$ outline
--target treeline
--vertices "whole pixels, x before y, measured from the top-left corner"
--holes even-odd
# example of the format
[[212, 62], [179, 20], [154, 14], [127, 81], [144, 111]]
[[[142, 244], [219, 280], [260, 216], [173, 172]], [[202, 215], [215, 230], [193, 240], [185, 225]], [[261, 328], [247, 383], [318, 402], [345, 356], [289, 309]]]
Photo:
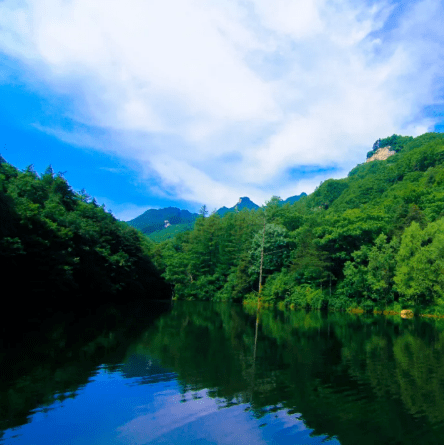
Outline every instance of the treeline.
[[293, 307], [374, 310], [416, 308], [424, 312], [440, 312], [444, 307], [444, 134], [430, 133], [415, 138], [408, 138], [395, 135], [382, 141], [396, 147], [397, 154], [384, 161], [375, 161], [359, 165], [344, 179], [325, 181], [310, 195], [291, 205], [280, 205], [279, 197], [273, 197], [262, 209], [229, 214], [222, 218], [216, 214], [197, 220], [193, 231], [179, 234], [176, 238], [156, 245], [155, 261], [166, 280], [174, 286], [176, 298], [210, 300], [253, 300], [257, 298], [262, 243], [264, 238], [263, 281], [262, 297], [264, 302], [287, 304]]
[[76, 296], [71, 304], [76, 304], [82, 296], [93, 304], [92, 293], [98, 300], [104, 295], [116, 294], [121, 291], [128, 291], [132, 295], [159, 298], [159, 293], [169, 288], [161, 277], [150, 259], [152, 242], [135, 229], [117, 220], [85, 192], [75, 193], [61, 174], [55, 174], [50, 166], [40, 177], [30, 165], [25, 171], [20, 171], [0, 157], [0, 264], [3, 287], [11, 289], [7, 295], [12, 303], [19, 304], [18, 295], [32, 296], [23, 307], [30, 305], [46, 306], [55, 309], [66, 306], [66, 296]]
[[387, 147], [392, 151], [398, 152], [402, 150], [405, 145], [413, 139], [413, 138], [409, 136], [403, 137], [395, 134], [391, 136], [383, 139], [378, 139], [373, 145], [372, 150], [367, 153], [367, 158], [373, 156], [378, 149]]

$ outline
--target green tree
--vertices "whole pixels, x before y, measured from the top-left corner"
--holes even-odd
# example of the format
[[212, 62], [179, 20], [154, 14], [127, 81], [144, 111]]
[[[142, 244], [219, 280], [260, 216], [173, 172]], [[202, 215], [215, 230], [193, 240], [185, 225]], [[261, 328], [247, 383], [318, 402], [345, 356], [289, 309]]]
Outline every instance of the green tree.
[[387, 241], [387, 235], [381, 234], [376, 240], [374, 245], [370, 250], [368, 254], [368, 260], [367, 279], [371, 293], [370, 298], [377, 302], [383, 302], [387, 305], [393, 302], [395, 298], [394, 285], [394, 279], [396, 264], [396, 255], [399, 248], [399, 242], [398, 238], [393, 239], [389, 244]]
[[206, 205], [204, 205], [200, 208], [199, 213], [199, 215], [203, 217], [206, 217], [208, 214], [209, 213], [207, 209]]
[[396, 256], [399, 245], [398, 239], [394, 239], [388, 244], [386, 235], [380, 234], [372, 247], [364, 246], [359, 250], [353, 253], [353, 261], [346, 262], [344, 266], [344, 279], [341, 284], [337, 294], [350, 300], [345, 306], [355, 304], [371, 309], [376, 306], [383, 306], [385, 307], [393, 302], [395, 298], [394, 285], [394, 278], [396, 263]]
[[431, 304], [436, 303], [443, 304], [444, 290], [444, 218], [429, 224], [425, 229], [421, 230], [419, 224], [414, 222], [406, 229], [402, 237], [397, 259], [397, 265], [394, 280], [396, 284], [396, 288], [405, 302], [412, 304]]
[[[290, 241], [286, 229], [275, 224], [266, 224], [265, 228], [263, 269], [265, 274], [270, 274], [281, 269], [289, 257], [290, 247]], [[260, 269], [263, 235], [263, 231], [259, 230], [254, 237], [252, 241], [250, 253], [251, 264], [250, 273], [258, 276]]]

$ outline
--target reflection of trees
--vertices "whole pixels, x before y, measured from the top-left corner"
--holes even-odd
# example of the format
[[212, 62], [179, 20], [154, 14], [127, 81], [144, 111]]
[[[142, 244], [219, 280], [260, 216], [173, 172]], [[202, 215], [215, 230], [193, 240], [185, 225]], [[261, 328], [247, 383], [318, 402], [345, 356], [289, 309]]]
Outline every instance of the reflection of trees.
[[436, 371], [444, 369], [444, 358], [443, 354], [444, 348], [443, 335], [441, 332], [439, 337], [433, 345], [413, 335], [406, 335], [400, 338], [395, 342], [394, 349], [394, 356], [396, 363], [396, 370], [400, 388], [400, 395], [405, 406], [412, 415], [422, 414], [435, 423], [444, 421], [444, 401], [442, 397], [444, 389], [444, 374]]
[[261, 311], [253, 379], [252, 373], [255, 315], [244, 313], [240, 306], [221, 304], [193, 304], [177, 302], [171, 313], [161, 318], [155, 327], [146, 333], [140, 352], [145, 348], [160, 359], [163, 365], [170, 366], [177, 372], [186, 390], [209, 388], [211, 396], [225, 399], [227, 404], [250, 402], [257, 416], [281, 406], [295, 413], [302, 413], [302, 417], [315, 434], [325, 434], [338, 437], [342, 444], [402, 443], [441, 443], [444, 436], [444, 403], [441, 398], [444, 391], [444, 334], [425, 321], [405, 321], [386, 318], [360, 317], [334, 313], [303, 312], [277, 313], [270, 311]]
[[[418, 443], [439, 444], [444, 436], [444, 403], [441, 396], [444, 392], [444, 326], [426, 321], [315, 312], [280, 312], [261, 310], [260, 315], [255, 363], [253, 367], [256, 313], [245, 313], [241, 306], [222, 303], [175, 302], [171, 311], [161, 316], [147, 329], [148, 320], [139, 313], [153, 313], [153, 307], [129, 313], [110, 308], [79, 322], [79, 314], [37, 326], [38, 335], [18, 328], [15, 333], [3, 338], [4, 350], [10, 351], [2, 356], [2, 377], [0, 384], [0, 431], [26, 423], [31, 410], [43, 405], [49, 407], [57, 400], [75, 396], [78, 388], [87, 383], [99, 364], [106, 363], [109, 370], [118, 369], [127, 377], [141, 376], [140, 384], [171, 378], [165, 367], [177, 373], [184, 392], [204, 389], [223, 406], [250, 402], [252, 413], [257, 417], [284, 408], [290, 413], [300, 413], [306, 425], [318, 435], [337, 436], [343, 445], [385, 443], [413, 444]], [[151, 356], [156, 357], [161, 362], [151, 361]], [[33, 354], [26, 353], [27, 348], [32, 349]], [[20, 342], [20, 350], [13, 347]]]
[[245, 390], [248, 386], [249, 372], [251, 365], [251, 355], [254, 338], [253, 328], [238, 307], [225, 304], [197, 303], [190, 302], [184, 305], [177, 303], [173, 306], [170, 316], [162, 317], [151, 330], [146, 333], [144, 341], [138, 352], [145, 352], [158, 357], [161, 361], [163, 366], [169, 367], [178, 372], [183, 382], [190, 388], [197, 389], [208, 388], [212, 396], [230, 399], [240, 394], [244, 394]]
[[151, 302], [143, 311], [150, 314], [141, 320], [140, 313], [144, 306], [129, 305], [124, 308], [116, 306], [102, 307], [90, 312], [95, 314], [85, 317], [84, 308], [79, 309], [80, 313], [60, 314], [51, 320], [34, 320], [34, 325], [16, 326], [14, 332], [3, 333], [0, 360], [2, 375], [0, 382], [0, 438], [4, 430], [22, 425], [28, 422], [32, 411], [40, 407], [49, 407], [56, 402], [75, 397], [79, 388], [87, 383], [100, 364], [107, 364], [107, 371], [118, 369], [126, 356], [129, 344], [146, 329], [147, 323], [168, 308], [168, 304], [155, 304]]

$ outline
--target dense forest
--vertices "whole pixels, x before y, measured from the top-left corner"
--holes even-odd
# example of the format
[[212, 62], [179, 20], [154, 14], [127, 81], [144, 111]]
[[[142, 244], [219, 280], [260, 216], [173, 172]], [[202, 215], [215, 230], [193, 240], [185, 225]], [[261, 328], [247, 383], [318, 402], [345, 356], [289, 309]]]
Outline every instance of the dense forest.
[[[32, 296], [25, 306], [47, 307], [55, 310], [66, 305], [66, 296], [76, 296], [75, 303], [82, 296], [92, 303], [91, 294], [95, 295], [98, 301], [102, 296], [116, 295], [119, 291], [127, 291], [134, 295], [160, 299], [159, 292], [171, 293], [170, 288], [160, 276], [150, 258], [153, 243], [135, 229], [117, 220], [83, 191], [78, 193], [73, 191], [61, 173], [55, 174], [50, 166], [40, 177], [31, 166], [21, 172], [0, 157], [0, 264], [3, 284], [10, 282], [9, 288]], [[11, 298], [11, 303], [21, 304], [17, 298]]]
[[384, 146], [397, 153], [382, 162], [378, 160], [357, 165], [345, 179], [324, 181], [313, 193], [294, 202], [284, 204], [279, 197], [273, 197], [261, 208], [197, 217], [193, 229], [157, 244], [135, 229], [117, 220], [85, 192], [74, 192], [61, 174], [55, 174], [50, 166], [41, 176], [31, 167], [21, 172], [0, 157], [0, 264], [5, 283], [8, 279], [16, 288], [42, 296], [34, 300], [56, 306], [60, 295], [94, 293], [98, 296], [113, 294], [125, 290], [137, 295], [158, 299], [158, 292], [170, 293], [172, 287], [175, 299], [257, 302], [261, 264], [262, 270], [261, 302], [303, 308], [355, 309], [367, 311], [411, 308], [424, 313], [444, 313], [444, 134], [429, 133], [415, 138], [394, 135], [376, 142], [370, 155]]
[[379, 148], [389, 147], [397, 153], [383, 161], [374, 161], [358, 165], [343, 179], [325, 181], [311, 194], [292, 204], [281, 205], [280, 197], [273, 197], [260, 209], [197, 218], [194, 229], [157, 245], [152, 252], [154, 261], [165, 278], [173, 287], [176, 299], [257, 301], [262, 247], [264, 253], [261, 298], [264, 304], [276, 304], [304, 308], [356, 309], [364, 311], [414, 309], [423, 313], [440, 313], [444, 311], [444, 134], [429, 133], [415, 138], [394, 135], [376, 142], [370, 155]]

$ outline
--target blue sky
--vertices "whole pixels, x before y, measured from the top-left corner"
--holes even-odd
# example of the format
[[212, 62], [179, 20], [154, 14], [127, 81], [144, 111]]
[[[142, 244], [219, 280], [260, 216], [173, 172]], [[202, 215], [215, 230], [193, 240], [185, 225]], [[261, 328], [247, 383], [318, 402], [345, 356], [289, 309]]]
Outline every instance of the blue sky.
[[85, 189], [121, 219], [129, 220], [149, 208], [176, 206], [196, 211], [204, 203], [210, 209], [234, 205], [240, 196], [248, 196], [259, 205], [275, 194], [285, 198], [303, 192], [310, 193], [323, 179], [343, 177], [364, 158], [375, 140], [395, 133], [415, 136], [430, 131], [444, 131], [444, 3], [437, 0], [400, 1], [306, 0], [165, 0], [158, 2], [143, 0], [0, 0], [0, 154], [21, 170], [31, 163], [41, 173], [50, 163], [56, 171], [61, 171], [75, 190]]

